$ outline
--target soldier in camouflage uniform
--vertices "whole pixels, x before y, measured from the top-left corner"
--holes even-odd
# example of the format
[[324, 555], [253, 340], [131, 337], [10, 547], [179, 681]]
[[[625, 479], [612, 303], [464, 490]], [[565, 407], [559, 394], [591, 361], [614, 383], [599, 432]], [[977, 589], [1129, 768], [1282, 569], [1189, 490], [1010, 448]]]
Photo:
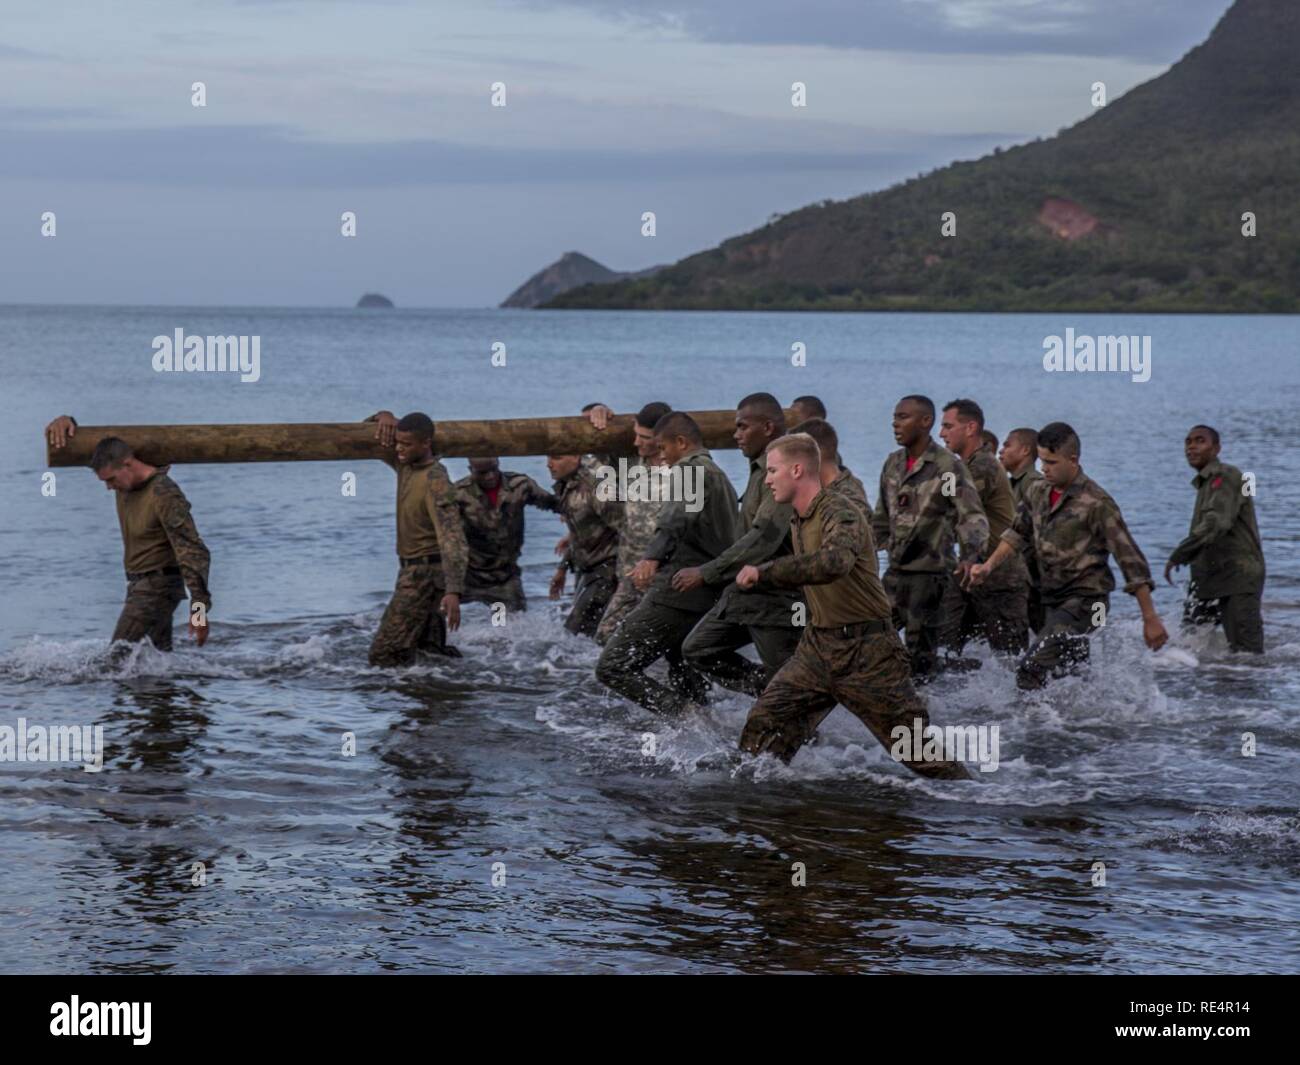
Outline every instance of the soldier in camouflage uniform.
[[400, 567], [395, 589], [370, 647], [369, 660], [372, 666], [391, 667], [411, 664], [420, 650], [459, 658], [459, 650], [446, 644], [447, 632], [459, 628], [460, 604], [468, 562], [468, 550], [455, 492], [444, 465], [432, 454], [434, 424], [424, 413], [410, 413], [399, 421], [389, 411], [381, 411], [366, 420], [377, 422], [376, 438], [386, 447], [395, 447], [395, 454], [381, 456], [397, 473], [397, 551]]
[[596, 467], [585, 463], [580, 455], [548, 456], [548, 467], [555, 480], [555, 494], [559, 502], [559, 510], [568, 528], [568, 547], [550, 585], [550, 597], [555, 600], [563, 593], [567, 571], [571, 569], [575, 575], [574, 601], [564, 627], [573, 634], [593, 636], [616, 586], [619, 531], [623, 516], [623, 504], [603, 486]]
[[[934, 423], [934, 405], [927, 397], [914, 395], [899, 400], [893, 415], [894, 436], [901, 448], [889, 456], [883, 466], [872, 526], [874, 541], [889, 553], [889, 566], [883, 582], [893, 601], [896, 626], [903, 629], [915, 677], [926, 680], [942, 667], [937, 655], [944, 592], [954, 571], [961, 575], [979, 558], [988, 541], [988, 525], [975, 486], [961, 461], [933, 441], [930, 431]], [[954, 557], [954, 542], [961, 546], [961, 562]]]
[[[976, 589], [964, 589], [955, 575], [949, 582], [944, 592], [941, 644], [959, 655], [969, 639], [984, 638], [995, 653], [1021, 655], [1028, 647], [1028, 610], [1029, 574], [1023, 559], [1016, 554]], [[1016, 508], [1009, 479], [983, 438], [984, 414], [978, 403], [969, 399], [958, 399], [943, 408], [941, 436], [948, 448], [962, 459], [975, 486], [990, 530], [985, 559], [1015, 518]]]
[[1043, 630], [1017, 667], [1017, 685], [1023, 689], [1042, 688], [1050, 677], [1066, 674], [1089, 657], [1088, 634], [1105, 623], [1109, 608], [1109, 594], [1116, 586], [1107, 558], [1113, 555], [1125, 578], [1125, 590], [1137, 598], [1144, 620], [1144, 641], [1155, 651], [1167, 641], [1167, 633], [1152, 600], [1153, 583], [1146, 559], [1129, 532], [1116, 502], [1098, 485], [1083, 473], [1079, 465], [1080, 441], [1069, 425], [1057, 422], [1044, 427], [1039, 434], [1039, 455], [1048, 489], [1036, 493], [1019, 513], [988, 561], [972, 567], [966, 579], [969, 586], [977, 586], [1026, 543], [1032, 542], [1039, 560], [1046, 617]]
[[[686, 639], [682, 649], [689, 665], [726, 687], [756, 697], [793, 652], [802, 631], [802, 610], [797, 590], [783, 589], [744, 590], [734, 583], [735, 576], [744, 565], [755, 565], [790, 553], [790, 507], [775, 503], [766, 482], [765, 452], [769, 444], [785, 432], [785, 415], [779, 402], [769, 393], [756, 393], [744, 398], [737, 407], [735, 440], [750, 463], [750, 475], [740, 508], [739, 538], [715, 558], [701, 565], [680, 568], [673, 578], [673, 589], [687, 593], [705, 585], [720, 592], [718, 599]], [[752, 642], [762, 662], [755, 663], [736, 652]]]
[[[1008, 474], [1016, 507], [1027, 504], [1033, 493], [1039, 490], [1045, 481], [1036, 467], [1038, 439], [1037, 430], [1021, 427], [1010, 431], [999, 455], [999, 462]], [[1022, 554], [1029, 580], [1028, 613], [1029, 626], [1035, 634], [1041, 631], [1045, 619], [1041, 593], [1041, 578], [1032, 545], [1026, 544]]]
[[1172, 553], [1164, 569], [1166, 580], [1172, 583], [1171, 570], [1190, 564], [1191, 574], [1184, 610], [1183, 627], [1222, 623], [1231, 650], [1263, 653], [1264, 645], [1261, 602], [1265, 576], [1264, 558], [1251, 495], [1245, 491], [1242, 471], [1219, 460], [1220, 438], [1216, 429], [1198, 424], [1189, 432], [1185, 444], [1186, 458], [1197, 472], [1192, 481], [1197, 493], [1189, 534]]
[[[99, 440], [90, 457], [91, 468], [108, 489], [113, 490], [124, 549], [124, 565], [128, 587], [125, 602], [111, 639], [134, 644], [148, 638], [159, 651], [173, 650], [172, 618], [188, 587], [191, 603], [188, 629], [197, 646], [203, 646], [210, 632], [208, 617], [213, 603], [208, 588], [210, 554], [196, 528], [184, 493], [169, 476], [170, 466], [151, 466], [140, 461], [128, 444], [117, 437]], [[75, 418], [60, 416], [46, 427], [47, 438], [56, 449], [77, 433]]]
[[494, 604], [501, 602], [508, 611], [525, 611], [526, 605], [518, 562], [524, 544], [525, 526], [524, 507], [530, 505], [549, 511], [558, 511], [558, 500], [525, 474], [501, 471], [497, 458], [474, 458], [469, 460], [470, 474], [454, 484], [468, 548], [468, 563], [463, 600]]
[[[781, 668], [751, 710], [739, 741], [741, 749], [752, 754], [770, 753], [788, 762], [838, 702], [860, 719], [885, 748], [890, 750], [896, 729], [928, 728], [928, 710], [912, 684], [909, 658], [892, 624], [890, 604], [878, 577], [875, 548], [866, 511], [845, 493], [822, 487], [817, 444], [806, 434], [792, 434], [774, 442], [767, 455], [768, 478], [776, 501], [792, 505], [794, 554], [742, 569], [736, 580], [742, 586], [802, 587], [812, 616], [793, 657]], [[916, 773], [933, 778], [965, 779], [970, 776], [958, 761], [913, 759], [903, 761]]]
[[680, 685], [666, 686], [646, 676], [644, 670], [656, 660], [681, 647], [689, 633], [714, 604], [721, 590], [703, 584], [684, 592], [673, 587], [673, 577], [680, 569], [702, 565], [721, 554], [735, 539], [738, 504], [733, 487], [705, 449], [698, 425], [687, 415], [675, 411], [663, 417], [654, 430], [662, 458], [683, 478], [690, 476], [699, 493], [697, 508], [688, 509], [687, 498], [675, 498], [661, 507], [654, 537], [633, 573], [634, 582], [646, 592], [643, 599], [612, 635], [597, 663], [596, 676], [601, 683], [642, 706], [661, 713], [680, 713], [693, 699]]
[[638, 459], [628, 467], [629, 478], [641, 472], [651, 479], [651, 491], [648, 497], [630, 498], [624, 501], [617, 560], [618, 583], [601, 619], [595, 635], [596, 642], [603, 646], [619, 625], [632, 611], [642, 598], [643, 592], [635, 586], [631, 576], [632, 570], [641, 559], [653, 536], [659, 512], [666, 497], [668, 468], [660, 464], [658, 448], [654, 434], [654, 425], [672, 409], [667, 403], [653, 402], [644, 406], [635, 417], [634, 439]]
[[842, 466], [838, 448], [838, 435], [835, 429], [822, 418], [810, 418], [796, 426], [791, 432], [809, 435], [818, 444], [820, 463], [820, 482], [825, 489], [841, 494], [863, 510], [869, 522], [872, 517], [872, 511], [864, 485], [847, 467]]

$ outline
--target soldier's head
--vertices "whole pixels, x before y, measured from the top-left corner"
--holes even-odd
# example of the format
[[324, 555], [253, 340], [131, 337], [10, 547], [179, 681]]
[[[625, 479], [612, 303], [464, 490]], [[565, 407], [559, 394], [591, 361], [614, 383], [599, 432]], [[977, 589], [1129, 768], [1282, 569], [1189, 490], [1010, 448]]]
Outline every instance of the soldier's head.
[[498, 459], [494, 457], [469, 458], [470, 475], [474, 484], [486, 491], [494, 490], [501, 485], [501, 476]]
[[810, 395], [797, 397], [791, 404], [791, 408], [797, 413], [799, 421], [804, 422], [814, 419], [820, 419], [824, 421], [827, 417], [827, 411], [825, 405], [818, 397]]
[[401, 464], [416, 464], [424, 462], [431, 457], [434, 432], [434, 423], [427, 415], [419, 412], [411, 412], [397, 422], [395, 443], [397, 461]]
[[703, 439], [699, 426], [690, 416], [683, 412], [671, 412], [661, 418], [655, 427], [655, 438], [662, 464], [673, 465], [690, 452], [703, 447]]
[[928, 397], [921, 395], [908, 395], [899, 400], [894, 410], [892, 423], [896, 442], [904, 447], [910, 447], [929, 436], [935, 420], [935, 405]]
[[1220, 452], [1220, 436], [1217, 430], [1205, 425], [1197, 425], [1190, 430], [1185, 441], [1185, 455], [1190, 465], [1200, 471], [1217, 458]]
[[970, 458], [982, 445], [982, 434], [984, 423], [984, 415], [981, 407], [974, 400], [962, 398], [954, 400], [944, 406], [940, 434], [947, 447], [964, 459]]
[[581, 455], [551, 455], [547, 457], [547, 465], [552, 478], [557, 482], [563, 481], [575, 473], [581, 462]]
[[779, 437], [785, 432], [785, 416], [778, 400], [771, 393], [761, 392], [748, 395], [737, 406], [734, 438], [745, 457], [752, 460], [761, 456], [770, 442]]
[[1010, 430], [999, 454], [999, 460], [1004, 469], [1012, 475], [1032, 468], [1037, 459], [1038, 433], [1034, 429], [1022, 427]]
[[991, 430], [984, 428], [981, 432], [981, 436], [982, 446], [987, 448], [996, 453], [998, 449], [999, 443], [998, 437]]
[[634, 445], [639, 456], [651, 462], [657, 461], [659, 452], [655, 439], [655, 427], [659, 421], [672, 410], [669, 404], [657, 401], [646, 404], [635, 416], [634, 433]]
[[152, 468], [140, 462], [129, 445], [122, 439], [115, 437], [106, 437], [97, 442], [90, 459], [91, 468], [107, 489], [122, 492], [132, 491], [149, 476]]
[[791, 430], [791, 434], [806, 434], [816, 442], [819, 451], [822, 486], [829, 484], [839, 472], [838, 435], [832, 426], [822, 418], [813, 418], [804, 421]]
[[766, 470], [765, 482], [772, 491], [775, 501], [782, 504], [811, 498], [822, 486], [820, 476], [820, 451], [816, 440], [809, 434], [792, 432], [776, 439], [767, 447], [765, 456]]
[[1038, 431], [1038, 454], [1044, 478], [1055, 488], [1063, 489], [1073, 482], [1080, 469], [1081, 442], [1077, 434], [1069, 424], [1062, 422], [1052, 422]]

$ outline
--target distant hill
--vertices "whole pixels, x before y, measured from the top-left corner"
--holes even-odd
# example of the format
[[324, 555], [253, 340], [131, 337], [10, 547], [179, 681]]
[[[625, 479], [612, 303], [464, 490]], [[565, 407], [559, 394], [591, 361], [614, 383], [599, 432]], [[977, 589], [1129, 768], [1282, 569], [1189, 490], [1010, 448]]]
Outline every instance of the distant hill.
[[361, 297], [356, 306], [359, 308], [394, 308], [393, 302], [383, 295], [372, 293], [367, 293]]
[[[1300, 312], [1300, 0], [1236, 0], [1206, 41], [1169, 69], [1056, 136], [947, 167], [871, 195], [808, 206], [657, 272], [650, 278], [575, 288], [552, 299], [545, 306], [573, 308], [1225, 311]], [[955, 212], [957, 235], [941, 237], [941, 215]], [[1242, 236], [1242, 214], [1255, 213], [1258, 236]]]
[[500, 307], [533, 308], [578, 286], [651, 276], [663, 267], [652, 267], [645, 270], [629, 272], [617, 272], [578, 252], [572, 251], [564, 253], [561, 258], [532, 276], [502, 303]]

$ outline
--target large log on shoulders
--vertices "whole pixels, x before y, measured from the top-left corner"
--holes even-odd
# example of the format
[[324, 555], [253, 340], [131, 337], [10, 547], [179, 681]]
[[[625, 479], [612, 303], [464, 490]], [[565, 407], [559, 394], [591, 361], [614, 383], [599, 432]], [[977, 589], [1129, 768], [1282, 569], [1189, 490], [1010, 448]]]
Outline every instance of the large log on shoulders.
[[[104, 437], [117, 436], [129, 443], [143, 462], [156, 464], [311, 461], [346, 461], [382, 458], [393, 453], [375, 439], [375, 423], [285, 423], [259, 424], [80, 426], [65, 447], [57, 450], [47, 444], [47, 463], [51, 468], [87, 465], [95, 445]], [[634, 415], [614, 415], [605, 431], [596, 430], [585, 416], [516, 419], [436, 421], [434, 451], [441, 457], [508, 456], [588, 453], [633, 454]], [[735, 414], [734, 410], [688, 411], [701, 428], [706, 448], [734, 448]], [[785, 412], [788, 426], [797, 420], [793, 411]]]

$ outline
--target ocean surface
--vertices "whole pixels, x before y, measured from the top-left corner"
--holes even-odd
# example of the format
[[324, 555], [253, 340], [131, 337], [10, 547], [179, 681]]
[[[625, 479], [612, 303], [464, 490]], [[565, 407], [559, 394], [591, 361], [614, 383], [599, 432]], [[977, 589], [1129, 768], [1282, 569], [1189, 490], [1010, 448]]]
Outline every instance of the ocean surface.
[[[102, 725], [106, 749], [100, 773], [69, 764], [0, 762], [0, 971], [40, 973], [445, 972], [1294, 972], [1300, 969], [1300, 440], [1300, 318], [1274, 317], [731, 314], [193, 308], [0, 307], [0, 428], [8, 461], [0, 469], [0, 725]], [[1067, 419], [1082, 433], [1084, 469], [1115, 496], [1156, 574], [1187, 529], [1193, 498], [1181, 443], [1192, 423], [1209, 422], [1224, 434], [1223, 459], [1253, 473], [1268, 568], [1265, 657], [1231, 655], [1220, 635], [1177, 635], [1182, 586], [1156, 592], [1173, 646], [1155, 657], [1143, 647], [1134, 600], [1119, 593], [1087, 674], [1026, 697], [1001, 661], [926, 689], [935, 722], [1000, 726], [1000, 767], [969, 784], [911, 777], [841, 708], [788, 767], [736, 753], [748, 699], [725, 692], [703, 716], [669, 724], [603, 691], [594, 679], [595, 645], [567, 634], [545, 592], [562, 526], [555, 516], [530, 511], [524, 566], [530, 611], [494, 628], [486, 606], [466, 606], [458, 659], [401, 670], [369, 669], [365, 651], [395, 578], [392, 471], [378, 462], [174, 467], [212, 553], [212, 639], [196, 651], [178, 626], [175, 655], [141, 649], [115, 669], [104, 656], [125, 588], [113, 501], [87, 469], [58, 469], [53, 496], [43, 494], [43, 424], [63, 412], [87, 424], [360, 420], [379, 408], [424, 410], [436, 419], [573, 414], [593, 400], [626, 412], [657, 398], [683, 409], [729, 408], [750, 391], [819, 395], [874, 503], [895, 400], [907, 392], [980, 400], [994, 431]], [[175, 332], [261, 336], [261, 377], [153, 372], [151, 340]], [[1151, 380], [1115, 373], [1045, 373], [1043, 339], [1066, 331], [1151, 336]], [[738, 451], [714, 453], [740, 487], [746, 470]], [[503, 463], [549, 484], [541, 457]], [[506, 344], [506, 366], [491, 365], [493, 342]], [[357, 474], [355, 498], [340, 491], [345, 472]], [[791, 365], [793, 344], [806, 345], [807, 365]], [[356, 756], [342, 755], [343, 733], [356, 734]]]

